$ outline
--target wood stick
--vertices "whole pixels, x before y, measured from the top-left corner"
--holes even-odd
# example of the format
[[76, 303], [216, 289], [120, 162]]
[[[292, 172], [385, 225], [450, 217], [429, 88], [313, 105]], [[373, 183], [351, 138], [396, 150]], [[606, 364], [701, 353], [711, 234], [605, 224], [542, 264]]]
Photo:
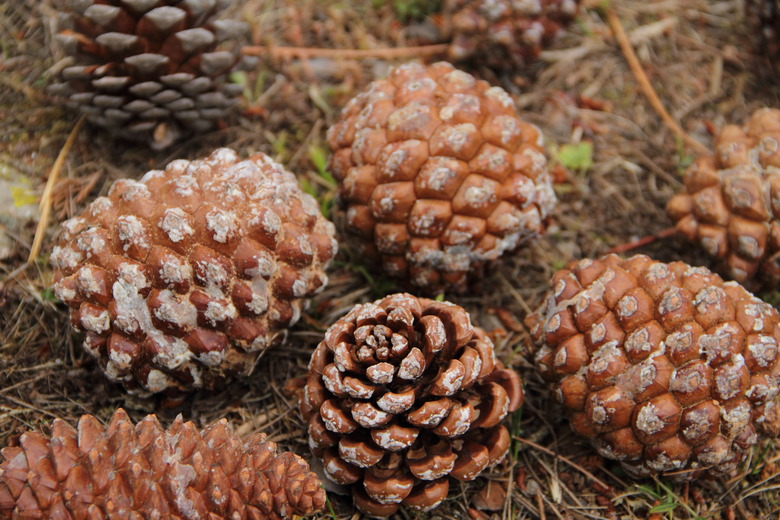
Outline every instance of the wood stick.
[[674, 227], [670, 227], [655, 234], [646, 236], [633, 241], [617, 245], [608, 250], [607, 254], [613, 253], [618, 254], [626, 252], [652, 243], [660, 239], [666, 238], [675, 234], [677, 229]]
[[608, 23], [632, 72], [639, 84], [642, 91], [648, 99], [652, 107], [667, 127], [680, 137], [684, 142], [698, 153], [709, 155], [709, 151], [704, 145], [687, 134], [671, 116], [666, 109], [649, 80], [639, 61], [619, 19], [612, 8], [608, 6], [603, 9]]
[[445, 54], [449, 48], [449, 44], [435, 44], [422, 46], [393, 48], [363, 49], [341, 49], [293, 47], [257, 46], [246, 46], [242, 48], [242, 53], [246, 55], [263, 57], [269, 55], [273, 57], [286, 59], [297, 58], [305, 59], [310, 58], [352, 59], [373, 58], [394, 59]]

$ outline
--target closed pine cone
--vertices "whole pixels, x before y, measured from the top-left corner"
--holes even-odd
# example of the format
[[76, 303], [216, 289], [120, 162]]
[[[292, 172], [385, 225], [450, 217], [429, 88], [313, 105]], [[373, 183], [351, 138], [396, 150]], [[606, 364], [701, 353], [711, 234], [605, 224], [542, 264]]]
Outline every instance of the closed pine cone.
[[280, 453], [275, 444], [265, 440], [265, 434], [256, 434], [243, 441], [233, 434], [224, 418], [199, 432], [192, 422], [183, 422], [180, 415], [166, 431], [152, 414], [134, 425], [121, 408], [113, 416], [106, 429], [91, 415], [83, 415], [75, 430], [59, 418], [53, 422], [49, 438], [33, 431], [22, 434], [18, 447], [3, 447], [0, 465], [0, 516], [4, 518], [44, 518], [50, 520], [91, 519], [186, 519], [197, 518], [213, 520], [243, 518], [257, 520], [279, 520], [320, 511], [325, 503], [325, 494], [320, 482], [301, 458], [289, 452]]
[[465, 309], [447, 302], [438, 302], [403, 294], [395, 294], [373, 303], [358, 305], [330, 328], [312, 356], [309, 374], [301, 404], [302, 415], [307, 420], [311, 448], [323, 461], [326, 476], [338, 484], [350, 486], [356, 506], [367, 515], [382, 517], [394, 513], [402, 503], [411, 509], [427, 511], [439, 505], [447, 496], [450, 476], [460, 480], [473, 480], [486, 468], [502, 460], [511, 440], [502, 419], [522, 404], [523, 392], [519, 376], [496, 361], [492, 343], [483, 330], [472, 326]]
[[449, 50], [450, 59], [454, 61], [473, 59], [490, 66], [507, 69], [525, 65], [537, 58], [542, 49], [551, 45], [559, 31], [576, 17], [579, 0], [445, 0], [445, 23], [452, 39]]
[[714, 155], [700, 157], [686, 170], [683, 190], [668, 202], [667, 211], [676, 223], [675, 228], [690, 240], [698, 242], [707, 252], [721, 261], [729, 277], [743, 283], [756, 277], [775, 285], [780, 281], [780, 169], [780, 109], [761, 109], [752, 114], [745, 126], [727, 125], [716, 135]]
[[59, 0], [63, 11], [63, 29], [58, 36], [65, 51], [75, 61], [60, 72], [57, 82], [51, 86], [51, 93], [64, 99], [69, 107], [85, 115], [92, 124], [108, 129], [126, 139], [146, 141], [156, 148], [162, 148], [194, 131], [212, 130], [235, 106], [243, 87], [227, 82], [230, 72], [247, 63], [241, 58], [239, 40], [248, 29], [238, 21], [217, 19], [224, 0]]
[[321, 215], [317, 201], [300, 189], [294, 176], [262, 153], [241, 161], [233, 150], [219, 149], [201, 161], [172, 161], [164, 171], [150, 171], [139, 181], [123, 179], [114, 183], [106, 196], [94, 200], [81, 215], [62, 224], [62, 237], [52, 253], [55, 294], [70, 307], [73, 327], [86, 333], [84, 348], [96, 358], [110, 379], [123, 382], [127, 388], [154, 392], [216, 387], [232, 376], [249, 374], [260, 352], [283, 341], [287, 328], [297, 322], [306, 299], [321, 290], [327, 282], [325, 269], [337, 251], [334, 226]]
[[347, 104], [336, 123], [328, 130], [328, 142], [333, 154], [329, 165], [340, 184], [340, 202], [346, 213], [346, 228], [360, 256], [381, 265], [386, 273], [432, 293], [444, 289], [465, 290], [469, 278], [478, 279], [486, 262], [495, 260], [541, 234], [556, 201], [543, 152], [543, 137], [537, 128], [519, 118], [511, 97], [504, 91], [442, 62], [426, 67], [412, 62], [392, 70], [387, 79], [376, 81]]
[[661, 263], [641, 254], [625, 260], [611, 254], [598, 260], [581, 260], [556, 273], [552, 281], [553, 290], [538, 311], [528, 319], [534, 338], [543, 345], [535, 356], [540, 372], [551, 381], [557, 399], [569, 412], [574, 431], [590, 440], [602, 456], [619, 461], [636, 478], [663, 473], [680, 480], [727, 474], [746, 457], [761, 432], [775, 436], [780, 428], [777, 399], [780, 373], [778, 312], [734, 282], [726, 282], [705, 268], [695, 268], [681, 262]]

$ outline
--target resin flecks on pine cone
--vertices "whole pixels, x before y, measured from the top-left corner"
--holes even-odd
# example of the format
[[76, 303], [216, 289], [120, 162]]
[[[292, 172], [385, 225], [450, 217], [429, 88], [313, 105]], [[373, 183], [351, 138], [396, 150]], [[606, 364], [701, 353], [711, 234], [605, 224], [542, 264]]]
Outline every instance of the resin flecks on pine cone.
[[426, 67], [415, 63], [405, 64], [391, 71], [388, 79], [376, 81], [347, 104], [335, 125], [328, 130], [328, 143], [333, 152], [330, 165], [340, 184], [340, 202], [346, 213], [346, 227], [360, 255], [381, 265], [385, 272], [430, 292], [446, 288], [464, 291], [469, 277], [478, 278], [485, 263], [496, 259], [542, 233], [556, 201], [543, 152], [543, 138], [538, 129], [519, 118], [512, 99], [503, 89], [493, 87], [443, 62]]
[[556, 397], [570, 413], [573, 430], [590, 440], [602, 456], [620, 461], [627, 471], [638, 478], [662, 473], [681, 480], [726, 474], [745, 458], [761, 433], [777, 435], [780, 425], [778, 413], [778, 384], [780, 380], [780, 358], [777, 353], [780, 328], [777, 311], [734, 282], [726, 282], [705, 268], [695, 268], [681, 262], [661, 263], [641, 254], [625, 260], [611, 254], [598, 260], [581, 260], [556, 273], [552, 281], [553, 289], [540, 309], [528, 319], [534, 336], [542, 345], [535, 358], [541, 373], [552, 382]]
[[714, 155], [699, 158], [686, 170], [683, 190], [668, 202], [667, 211], [676, 223], [675, 228], [690, 240], [698, 242], [709, 254], [721, 260], [729, 277], [741, 282], [757, 277], [774, 284], [780, 283], [780, 168], [780, 109], [762, 109], [755, 112], [744, 127], [728, 125], [721, 129], [715, 141]]
[[61, 240], [52, 252], [55, 294], [70, 307], [73, 327], [86, 332], [84, 345], [112, 380], [123, 382], [128, 389], [140, 388], [152, 392], [175, 389], [213, 388], [232, 375], [247, 375], [262, 350], [283, 340], [287, 328], [297, 321], [306, 299], [321, 290], [327, 282], [325, 269], [337, 250], [334, 226], [321, 215], [317, 201], [300, 189], [294, 176], [262, 153], [241, 161], [233, 150], [219, 149], [203, 160], [171, 162], [164, 170], [152, 170], [139, 181], [124, 179], [114, 183], [107, 195], [92, 202], [81, 216], [63, 223]]
[[538, 57], [542, 49], [551, 44], [560, 30], [576, 17], [579, 0], [445, 0], [445, 25], [452, 38], [449, 53], [453, 61], [472, 59], [499, 68], [508, 68], [524, 65]]
[[450, 476], [460, 480], [473, 480], [483, 469], [503, 459], [511, 439], [502, 419], [522, 404], [523, 392], [519, 375], [495, 361], [493, 344], [482, 329], [472, 326], [467, 311], [456, 305], [419, 298], [406, 294], [396, 294], [372, 303], [358, 305], [331, 327], [313, 355], [301, 406], [302, 415], [307, 420], [312, 451], [323, 460], [326, 475], [338, 484], [350, 485], [357, 508], [372, 516], [387, 516], [396, 511], [401, 503], [415, 510], [429, 510], [439, 505], [448, 493]]
[[265, 434], [256, 434], [242, 441], [233, 433], [224, 419], [200, 431], [190, 422], [183, 422], [180, 415], [166, 431], [152, 414], [134, 425], [121, 408], [114, 415], [106, 429], [91, 415], [82, 416], [75, 430], [60, 419], [54, 421], [49, 438], [33, 431], [23, 434], [17, 447], [3, 447], [0, 465], [0, 515], [4, 518], [40, 518], [62, 520], [78, 518], [125, 519], [229, 519], [278, 520], [316, 512], [324, 506], [325, 494], [320, 482], [301, 458], [289, 452], [280, 453], [275, 443], [265, 441]]
[[224, 0], [69, 0], [59, 2], [63, 9], [63, 28], [58, 36], [65, 52], [74, 60], [59, 73], [58, 83], [52, 84], [51, 93], [64, 99], [69, 107], [85, 115], [91, 123], [111, 130], [124, 138], [147, 141], [154, 147], [164, 147], [194, 131], [212, 130], [238, 102], [242, 87], [228, 82], [229, 73], [246, 64], [240, 53], [240, 41], [247, 28], [236, 20], [218, 19]]

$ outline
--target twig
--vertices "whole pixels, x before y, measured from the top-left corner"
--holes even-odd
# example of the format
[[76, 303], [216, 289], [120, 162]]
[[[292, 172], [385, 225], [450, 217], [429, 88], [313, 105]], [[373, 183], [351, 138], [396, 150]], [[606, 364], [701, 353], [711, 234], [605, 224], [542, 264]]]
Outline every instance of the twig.
[[537, 505], [539, 512], [539, 516], [540, 520], [546, 520], [546, 516], [544, 503], [541, 490], [542, 489], [538, 488], [536, 493]]
[[363, 49], [338, 49], [295, 47], [251, 46], [243, 46], [242, 53], [246, 55], [263, 57], [268, 56], [285, 59], [298, 58], [304, 59], [311, 58], [352, 59], [372, 58], [393, 59], [439, 55], [447, 52], [450, 44], [435, 44], [422, 46], [393, 48]]
[[82, 116], [73, 128], [58, 156], [49, 175], [39, 206], [41, 213], [40, 219], [37, 227], [33, 243], [31, 247], [27, 262], [32, 263], [39, 254], [51, 211], [51, 200], [54, 187], [61, 171], [65, 160], [85, 120], [86, 119]]
[[608, 23], [632, 72], [639, 84], [641, 89], [649, 101], [651, 105], [667, 127], [675, 133], [681, 139], [698, 153], [710, 154], [705, 146], [688, 135], [671, 116], [666, 109], [657, 94], [640, 63], [619, 19], [612, 8], [608, 6], [603, 9]]
[[532, 441], [517, 436], [513, 436], [513, 440], [523, 443], [556, 458], [569, 465], [606, 489], [611, 487], [599, 479], [586, 469], [564, 456], [556, 453], [551, 450], [540, 445]]
[[652, 243], [660, 239], [666, 238], [675, 234], [676, 232], [676, 228], [670, 227], [655, 234], [646, 236], [630, 242], [625, 243], [615, 246], [607, 251], [607, 254], [619, 254], [644, 246]]

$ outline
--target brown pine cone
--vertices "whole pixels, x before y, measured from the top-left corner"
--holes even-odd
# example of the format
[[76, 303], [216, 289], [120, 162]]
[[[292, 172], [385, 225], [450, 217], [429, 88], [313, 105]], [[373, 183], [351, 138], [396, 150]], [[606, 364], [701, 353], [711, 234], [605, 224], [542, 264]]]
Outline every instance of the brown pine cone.
[[52, 253], [55, 294], [70, 307], [73, 327], [86, 332], [84, 346], [97, 360], [110, 379], [123, 382], [127, 388], [158, 392], [168, 389], [214, 388], [232, 375], [247, 375], [261, 351], [284, 340], [287, 328], [298, 321], [305, 300], [327, 285], [325, 269], [337, 251], [334, 226], [321, 215], [317, 201], [300, 189], [294, 176], [262, 153], [241, 161], [233, 150], [219, 149], [201, 161], [172, 161], [164, 171], [150, 171], [139, 182], [125, 178], [114, 183], [107, 196], [96, 199], [81, 216], [63, 223], [61, 240]]
[[367, 515], [380, 517], [392, 514], [403, 504], [412, 509], [425, 511], [435, 508], [446, 498], [449, 488], [448, 475], [460, 480], [473, 480], [485, 468], [502, 460], [508, 448], [511, 436], [501, 422], [508, 412], [516, 411], [524, 400], [520, 376], [494, 359], [493, 344], [483, 330], [471, 325], [468, 313], [462, 308], [447, 302], [438, 302], [403, 294], [395, 294], [373, 303], [357, 305], [330, 328], [312, 356], [308, 378], [301, 404], [301, 413], [309, 425], [310, 447], [323, 461], [326, 476], [340, 485], [350, 485], [356, 506]]
[[454, 61], [473, 59], [495, 68], [512, 68], [525, 65], [537, 58], [543, 48], [551, 45], [559, 31], [576, 17], [580, 0], [535, 0], [519, 2], [515, 0], [445, 0], [445, 26], [452, 40], [449, 50], [450, 59]]
[[154, 148], [162, 148], [194, 131], [210, 131], [238, 102], [237, 96], [243, 91], [241, 85], [227, 83], [230, 72], [249, 64], [240, 54], [240, 40], [247, 31], [245, 25], [233, 20], [217, 19], [225, 0], [58, 0], [64, 16], [59, 38], [65, 52], [74, 61], [59, 73], [58, 82], [50, 86], [51, 93], [64, 99], [69, 107], [85, 115], [91, 123], [110, 130], [126, 139], [148, 141]]
[[83, 415], [76, 430], [58, 418], [53, 422], [49, 439], [35, 431], [22, 434], [19, 447], [6, 447], [1, 450], [3, 460], [0, 464], [0, 516], [4, 518], [89, 519], [234, 519], [275, 520], [313, 513], [324, 507], [325, 495], [320, 482], [304, 460], [290, 452], [280, 453], [275, 443], [266, 441], [264, 434], [256, 434], [243, 441], [231, 431], [226, 420], [216, 422], [199, 432], [192, 422], [184, 423], [180, 415], [166, 431], [152, 414], [134, 425], [121, 408], [113, 416], [106, 429], [92, 415]]
[[733, 125], [724, 126], [716, 137], [714, 155], [700, 157], [686, 170], [683, 190], [668, 202], [667, 211], [676, 223], [676, 229], [690, 240], [698, 242], [708, 253], [723, 261], [725, 274], [741, 283], [758, 276], [775, 285], [780, 281], [780, 169], [780, 109], [761, 109], [754, 113], [743, 128]]
[[340, 184], [340, 202], [346, 213], [347, 230], [360, 256], [382, 266], [387, 273], [433, 293], [444, 288], [463, 291], [469, 278], [478, 279], [485, 263], [496, 259], [542, 233], [556, 202], [543, 151], [543, 138], [538, 129], [519, 118], [510, 95], [442, 62], [426, 67], [412, 62], [393, 69], [387, 79], [374, 82], [349, 103], [327, 135], [332, 154], [329, 165]]
[[556, 397], [569, 412], [573, 430], [591, 441], [602, 456], [619, 461], [635, 477], [665, 474], [679, 480], [726, 474], [745, 458], [761, 433], [776, 435], [780, 429], [778, 410], [778, 387], [780, 376], [778, 312], [734, 282], [726, 282], [705, 268], [674, 262], [666, 265], [641, 254], [625, 260], [611, 254], [598, 260], [581, 260], [556, 273], [552, 281], [553, 290], [538, 311], [528, 319], [535, 339], [543, 344], [535, 357], [541, 373], [552, 382]]

